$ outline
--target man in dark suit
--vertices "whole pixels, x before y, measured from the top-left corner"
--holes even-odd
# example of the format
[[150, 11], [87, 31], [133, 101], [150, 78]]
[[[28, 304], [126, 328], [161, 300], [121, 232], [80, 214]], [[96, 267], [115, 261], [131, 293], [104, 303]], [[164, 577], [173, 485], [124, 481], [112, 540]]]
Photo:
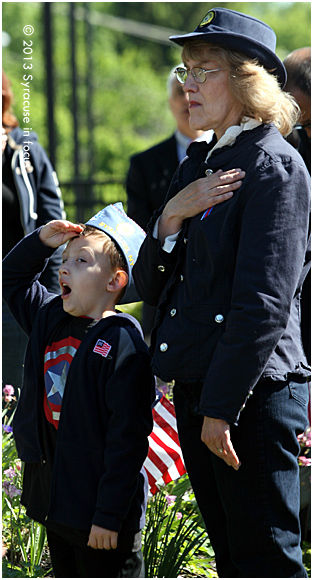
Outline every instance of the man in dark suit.
[[[186, 156], [186, 150], [192, 140], [203, 140], [210, 141], [213, 134], [212, 130], [205, 132], [192, 130], [189, 125], [189, 114], [188, 101], [181, 85], [177, 79], [173, 69], [170, 73], [167, 84], [169, 106], [176, 122], [177, 128], [172, 136], [149, 149], [131, 157], [126, 185], [128, 204], [128, 215], [133, 219], [145, 230], [153, 212], [163, 204], [174, 173], [180, 162]], [[148, 338], [154, 323], [156, 309], [144, 304], [143, 311], [142, 325], [145, 337]]]
[[[299, 124], [297, 125], [287, 139], [299, 152], [307, 166], [308, 171], [311, 173], [311, 47], [304, 47], [291, 52], [283, 62], [287, 71], [287, 82], [284, 90], [291, 94], [297, 102], [301, 110], [301, 116]], [[301, 327], [303, 346], [308, 361], [311, 362], [311, 272], [309, 272], [303, 284], [301, 306]]]
[[[303, 158], [309, 172], [311, 173], [311, 47], [304, 47], [293, 51], [284, 59], [284, 64], [287, 71], [287, 82], [284, 89], [294, 97], [298, 104], [301, 110], [301, 117], [299, 123], [287, 138], [288, 142], [292, 144], [298, 151]], [[308, 362], [311, 363], [311, 270], [304, 281], [302, 290], [301, 301], [301, 330], [303, 346]], [[302, 540], [311, 541], [311, 527], [310, 523], [311, 503], [303, 505], [301, 501], [300, 520], [301, 526]]]

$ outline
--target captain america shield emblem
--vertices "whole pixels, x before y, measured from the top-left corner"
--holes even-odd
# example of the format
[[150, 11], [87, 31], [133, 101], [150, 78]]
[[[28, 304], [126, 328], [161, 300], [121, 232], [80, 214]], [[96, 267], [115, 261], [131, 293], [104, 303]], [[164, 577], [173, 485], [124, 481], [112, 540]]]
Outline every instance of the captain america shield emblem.
[[76, 353], [81, 341], [72, 337], [69, 337], [60, 341], [53, 342], [51, 346], [48, 346], [45, 352], [44, 363], [44, 380], [45, 384], [44, 403], [44, 407], [47, 420], [57, 428], [60, 415], [61, 407], [69, 368], [73, 358]]

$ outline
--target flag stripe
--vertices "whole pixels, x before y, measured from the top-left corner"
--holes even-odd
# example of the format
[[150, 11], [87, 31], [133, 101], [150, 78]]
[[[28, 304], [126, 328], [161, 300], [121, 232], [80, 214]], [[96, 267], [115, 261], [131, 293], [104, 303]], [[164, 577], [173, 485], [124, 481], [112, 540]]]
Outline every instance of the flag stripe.
[[176, 416], [173, 404], [165, 397], [163, 397], [162, 404], [165, 409], [174, 417], [174, 418], [176, 422]]
[[158, 490], [157, 486], [156, 485], [156, 480], [152, 475], [146, 467], [146, 472], [147, 474], [150, 491], [150, 492], [153, 496]]
[[155, 423], [163, 430], [167, 433], [170, 438], [174, 441], [177, 446], [179, 446], [179, 441], [177, 433], [174, 429], [174, 428], [169, 425], [160, 415], [155, 415], [154, 418]]
[[[150, 446], [149, 450], [153, 451], [156, 456], [162, 461], [164, 468], [163, 466], [163, 471], [167, 470], [170, 465], [172, 464], [173, 460], [173, 458], [167, 454], [165, 450], [155, 441], [153, 437], [152, 436], [149, 440], [149, 446]], [[157, 460], [156, 463], [157, 465]]]
[[150, 436], [159, 446], [161, 449], [165, 451], [172, 460], [172, 461], [176, 461], [180, 456], [179, 451], [178, 451], [167, 445], [164, 439], [160, 439], [157, 434], [152, 432]]
[[163, 418], [166, 422], [176, 430], [177, 430], [177, 427], [176, 416], [174, 415], [162, 404], [163, 405], [159, 405], [153, 409], [154, 413], [158, 415]]
[[153, 477], [155, 481], [159, 480], [162, 476], [162, 472], [160, 472], [158, 468], [155, 465], [150, 459], [149, 454], [145, 461], [144, 465], [146, 469], [147, 472]]
[[179, 446], [171, 439], [168, 434], [163, 431], [161, 431], [159, 427], [158, 427], [153, 430], [153, 431], [150, 436], [150, 437], [156, 441], [156, 438], [160, 439], [162, 442], [170, 448], [177, 452], [175, 453], [181, 454], [181, 450]]
[[162, 485], [166, 484], [178, 478], [186, 472], [183, 460], [177, 432], [177, 426], [174, 405], [163, 395], [153, 409], [153, 417], [154, 421], [153, 430], [149, 437], [149, 448], [148, 455], [144, 464], [147, 474], [151, 494], [154, 495]]
[[167, 470], [169, 466], [165, 463], [164, 463], [160, 457], [153, 449], [151, 445], [150, 444], [149, 454], [149, 458], [153, 463], [159, 470], [162, 474], [163, 473]]

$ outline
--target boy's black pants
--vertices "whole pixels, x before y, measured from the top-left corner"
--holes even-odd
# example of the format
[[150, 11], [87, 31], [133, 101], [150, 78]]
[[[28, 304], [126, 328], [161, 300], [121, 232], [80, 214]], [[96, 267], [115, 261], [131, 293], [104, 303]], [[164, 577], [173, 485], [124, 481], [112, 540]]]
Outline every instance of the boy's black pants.
[[118, 550], [96, 550], [88, 546], [84, 547], [79, 546], [69, 541], [47, 529], [47, 537], [55, 578], [145, 578], [144, 562], [141, 550], [134, 552], [130, 551], [126, 553]]

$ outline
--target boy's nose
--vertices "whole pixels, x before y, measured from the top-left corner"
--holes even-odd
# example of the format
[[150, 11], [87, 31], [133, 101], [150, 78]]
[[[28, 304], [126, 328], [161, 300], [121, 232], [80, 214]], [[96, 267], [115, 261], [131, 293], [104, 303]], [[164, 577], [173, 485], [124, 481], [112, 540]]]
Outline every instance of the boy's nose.
[[69, 272], [69, 267], [67, 261], [66, 263], [62, 263], [59, 269], [59, 274], [61, 275]]

